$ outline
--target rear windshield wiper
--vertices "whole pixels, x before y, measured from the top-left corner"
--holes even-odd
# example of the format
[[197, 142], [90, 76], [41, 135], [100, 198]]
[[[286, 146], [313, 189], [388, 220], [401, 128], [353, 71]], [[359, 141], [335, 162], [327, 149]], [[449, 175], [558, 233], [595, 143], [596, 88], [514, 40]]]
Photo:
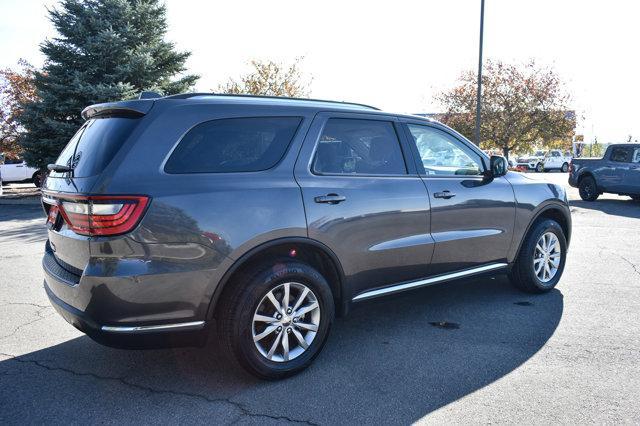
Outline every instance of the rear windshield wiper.
[[57, 164], [50, 164], [46, 167], [51, 171], [63, 173], [67, 172], [71, 172], [75, 169], [74, 168], [69, 166]]

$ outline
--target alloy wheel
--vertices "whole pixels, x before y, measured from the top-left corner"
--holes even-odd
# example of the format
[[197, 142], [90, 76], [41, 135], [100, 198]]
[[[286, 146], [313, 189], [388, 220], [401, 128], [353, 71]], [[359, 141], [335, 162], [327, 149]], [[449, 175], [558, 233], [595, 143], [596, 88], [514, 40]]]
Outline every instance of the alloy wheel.
[[309, 347], [315, 338], [320, 324], [321, 315], [320, 306], [318, 300], [313, 291], [303, 284], [296, 282], [286, 282], [272, 289], [263, 297], [253, 315], [252, 333], [254, 344], [259, 353], [270, 361], [279, 362], [286, 362], [296, 358], [304, 353]]
[[533, 259], [533, 265], [534, 271], [537, 277], [542, 283], [546, 283], [552, 280], [557, 273], [560, 265], [561, 257], [561, 247], [557, 236], [551, 232], [545, 232], [539, 239], [535, 247]]

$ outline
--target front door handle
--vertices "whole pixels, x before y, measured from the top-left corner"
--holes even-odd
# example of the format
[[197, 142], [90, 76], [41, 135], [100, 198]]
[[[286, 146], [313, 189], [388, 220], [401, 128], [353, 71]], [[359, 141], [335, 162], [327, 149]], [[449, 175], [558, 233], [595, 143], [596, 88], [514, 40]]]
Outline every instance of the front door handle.
[[449, 191], [450, 190], [446, 190], [442, 192], [438, 192], [434, 193], [434, 198], [450, 199], [451, 198], [456, 196], [456, 194]]
[[346, 200], [346, 197], [333, 193], [332, 193], [322, 196], [318, 196], [314, 198], [315, 203], [320, 203], [337, 204]]

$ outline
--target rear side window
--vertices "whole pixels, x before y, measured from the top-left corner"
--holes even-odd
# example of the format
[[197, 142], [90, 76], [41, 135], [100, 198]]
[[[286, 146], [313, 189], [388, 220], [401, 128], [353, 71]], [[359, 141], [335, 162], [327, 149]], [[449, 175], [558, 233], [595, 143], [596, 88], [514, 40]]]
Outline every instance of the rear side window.
[[74, 168], [73, 177], [87, 177], [101, 173], [107, 165], [113, 158], [124, 142], [130, 135], [141, 119], [112, 117], [92, 119], [88, 121], [78, 130], [57, 159], [56, 164], [66, 165]]
[[250, 172], [266, 170], [276, 165], [284, 155], [302, 120], [300, 117], [256, 117], [252, 118], [238, 118], [214, 120], [202, 123], [191, 129], [182, 139], [169, 158], [165, 166], [165, 172], [177, 174], [192, 173], [211, 173]]
[[630, 159], [630, 150], [624, 147], [619, 147], [621, 148], [614, 148], [612, 151], [611, 156], [611, 160], [617, 162], [631, 162]]

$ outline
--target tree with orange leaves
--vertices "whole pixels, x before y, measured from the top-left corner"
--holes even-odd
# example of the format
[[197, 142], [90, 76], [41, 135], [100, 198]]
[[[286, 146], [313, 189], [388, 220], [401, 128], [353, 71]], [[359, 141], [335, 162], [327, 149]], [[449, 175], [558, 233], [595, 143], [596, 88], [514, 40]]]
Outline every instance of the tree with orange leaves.
[[27, 102], [33, 102], [37, 97], [33, 79], [33, 73], [34, 69], [27, 61], [19, 60], [19, 70], [6, 69], [0, 70], [0, 153], [2, 153], [7, 157], [16, 157], [20, 155], [21, 149], [18, 140], [19, 136], [23, 130], [19, 123], [19, 118], [23, 112], [23, 105]]

